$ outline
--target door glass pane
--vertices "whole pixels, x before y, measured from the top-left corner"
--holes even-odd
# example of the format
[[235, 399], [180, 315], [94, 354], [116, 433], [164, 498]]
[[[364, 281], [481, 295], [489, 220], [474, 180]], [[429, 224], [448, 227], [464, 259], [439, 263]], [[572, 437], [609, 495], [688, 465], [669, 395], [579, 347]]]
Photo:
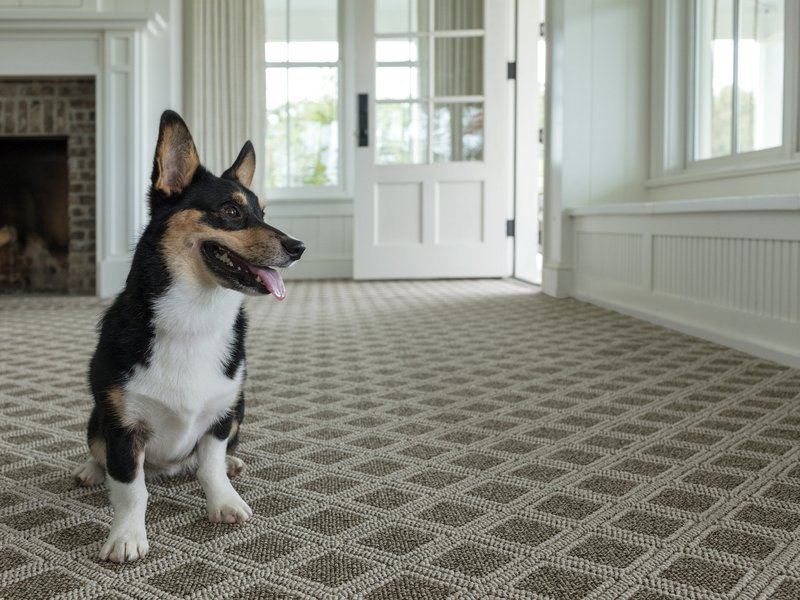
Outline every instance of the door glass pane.
[[733, 35], [734, 0], [717, 0], [713, 2], [696, 2], [696, 22], [695, 91], [695, 159], [705, 159], [730, 154], [732, 150], [732, 120], [734, 44]]
[[385, 99], [418, 99], [428, 96], [428, 70], [429, 58], [426, 51], [428, 41], [424, 39], [406, 39], [404, 40], [379, 40], [376, 45], [376, 54], [378, 58], [378, 66], [376, 72], [376, 98], [380, 100]]
[[483, 95], [483, 37], [466, 37], [464, 38], [439, 38], [435, 40], [434, 65], [434, 92], [436, 96], [450, 96]]
[[739, 9], [737, 144], [739, 152], [758, 150], [782, 145], [784, 37], [784, 0], [739, 0]]
[[427, 117], [425, 107], [422, 103], [377, 103], [375, 107], [376, 117], [376, 163], [384, 165], [401, 164], [417, 164], [427, 162]]
[[481, 161], [483, 157], [484, 138], [483, 131], [483, 103], [436, 103], [434, 110], [432, 149], [434, 162], [473, 161]]
[[334, 67], [298, 67], [289, 69], [288, 82], [289, 89], [288, 100], [288, 110], [290, 143], [291, 151], [289, 161], [289, 186], [334, 185], [338, 179], [338, 104], [337, 100], [338, 78], [338, 69]]
[[483, 29], [483, 15], [484, 5], [483, 0], [435, 0], [434, 16], [435, 28], [438, 31], [454, 30], [477, 29]]
[[428, 30], [428, 21], [429, 9], [428, 0], [375, 0], [376, 32], [380, 34], [424, 32]]

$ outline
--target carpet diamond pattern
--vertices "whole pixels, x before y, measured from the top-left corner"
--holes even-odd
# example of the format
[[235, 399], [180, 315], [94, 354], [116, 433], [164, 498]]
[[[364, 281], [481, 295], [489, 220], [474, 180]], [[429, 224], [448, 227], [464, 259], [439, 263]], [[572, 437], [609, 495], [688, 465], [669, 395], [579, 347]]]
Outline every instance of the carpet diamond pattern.
[[91, 403], [86, 384], [86, 366], [95, 341], [95, 323], [108, 301], [76, 297], [0, 296], [0, 598], [281, 598], [320, 599], [489, 598], [695, 600], [798, 598], [800, 584], [800, 372], [580, 302], [548, 298], [523, 285], [505, 281], [450, 281], [446, 282], [291, 282], [284, 304], [263, 298], [249, 300], [247, 411], [238, 454], [248, 466], [233, 484], [256, 511], [250, 523], [229, 526], [208, 524], [200, 485], [191, 477], [151, 482], [147, 522], [151, 552], [141, 563], [115, 566], [96, 559], [113, 516], [103, 488], [75, 488], [68, 473], [85, 455], [85, 427]]

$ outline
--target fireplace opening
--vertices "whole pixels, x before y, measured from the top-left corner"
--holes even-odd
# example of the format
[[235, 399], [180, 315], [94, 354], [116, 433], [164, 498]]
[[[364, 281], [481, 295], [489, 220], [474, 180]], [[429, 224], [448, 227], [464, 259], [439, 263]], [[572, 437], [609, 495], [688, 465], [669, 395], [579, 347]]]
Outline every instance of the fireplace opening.
[[0, 291], [51, 292], [66, 292], [68, 288], [69, 221], [68, 217], [69, 183], [66, 136], [0, 138]]

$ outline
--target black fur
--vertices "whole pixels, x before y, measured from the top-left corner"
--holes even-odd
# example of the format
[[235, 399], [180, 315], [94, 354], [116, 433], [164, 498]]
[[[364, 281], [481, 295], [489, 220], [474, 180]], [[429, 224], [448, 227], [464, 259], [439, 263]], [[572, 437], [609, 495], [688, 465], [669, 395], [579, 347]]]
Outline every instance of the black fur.
[[137, 452], [141, 448], [137, 432], [127, 428], [111, 425], [104, 429], [107, 453], [107, 461], [106, 468], [110, 477], [117, 481], [124, 483], [130, 483], [135, 479], [137, 466], [136, 458]]
[[225, 364], [224, 370], [227, 377], [233, 379], [241, 364], [245, 358], [245, 346], [244, 346], [247, 327], [247, 317], [243, 306], [239, 312], [237, 319], [234, 325], [235, 336], [231, 351], [230, 357]]

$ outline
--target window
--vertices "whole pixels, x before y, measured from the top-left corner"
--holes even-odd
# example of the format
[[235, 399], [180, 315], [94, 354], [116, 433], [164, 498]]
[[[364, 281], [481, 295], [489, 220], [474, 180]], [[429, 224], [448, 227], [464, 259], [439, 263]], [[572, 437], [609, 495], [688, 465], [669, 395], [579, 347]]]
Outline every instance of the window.
[[651, 165], [648, 187], [726, 177], [734, 170], [739, 174], [800, 169], [798, 139], [800, 76], [800, 3], [786, 0], [677, 0], [653, 3], [652, 59]]
[[693, 159], [700, 160], [778, 147], [783, 144], [784, 0], [717, 0], [695, 2], [694, 25], [694, 98]]
[[337, 0], [266, 0], [266, 42], [265, 46], [267, 131], [266, 140], [266, 188], [273, 189], [318, 188], [340, 188], [342, 179], [340, 118], [341, 114], [340, 102], [341, 60], [339, 37], [339, 8]]

